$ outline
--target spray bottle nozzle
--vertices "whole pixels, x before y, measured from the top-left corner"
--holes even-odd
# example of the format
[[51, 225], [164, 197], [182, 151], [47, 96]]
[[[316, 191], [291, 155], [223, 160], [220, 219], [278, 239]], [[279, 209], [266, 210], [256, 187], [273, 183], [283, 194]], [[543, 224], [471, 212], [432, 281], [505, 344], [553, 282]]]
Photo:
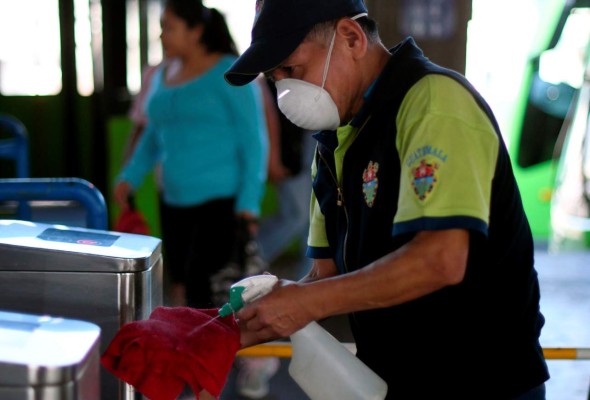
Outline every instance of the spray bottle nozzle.
[[255, 300], [271, 291], [273, 286], [278, 282], [278, 278], [276, 276], [269, 274], [265, 274], [248, 277], [232, 285], [229, 292], [229, 301], [219, 309], [219, 315], [225, 317], [230, 315], [235, 312], [239, 311], [245, 304]]
[[242, 293], [246, 288], [242, 286], [231, 286], [229, 293], [229, 301], [222, 306], [219, 310], [219, 316], [225, 317], [230, 315], [238, 311], [244, 306], [244, 302], [242, 297]]

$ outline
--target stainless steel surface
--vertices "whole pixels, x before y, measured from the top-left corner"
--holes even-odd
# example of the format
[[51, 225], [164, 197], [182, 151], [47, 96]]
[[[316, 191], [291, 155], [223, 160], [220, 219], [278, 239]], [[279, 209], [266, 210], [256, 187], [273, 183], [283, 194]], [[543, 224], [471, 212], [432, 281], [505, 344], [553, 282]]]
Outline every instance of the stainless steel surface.
[[[160, 255], [161, 240], [147, 236], [69, 227], [58, 225], [41, 224], [27, 221], [7, 220], [0, 220], [0, 271], [30, 271], [101, 272], [134, 272], [148, 269], [155, 263]], [[61, 237], [54, 232], [62, 232]], [[51, 262], [46, 262], [50, 256]]]
[[[161, 243], [159, 239], [148, 236], [73, 228], [20, 221], [0, 221], [0, 309], [18, 312], [40, 314], [84, 320], [97, 324], [102, 329], [100, 353], [104, 351], [122, 325], [135, 320], [146, 319], [154, 308], [162, 304], [162, 270]], [[101, 368], [101, 391], [103, 400], [125, 400], [135, 398], [134, 390]]]
[[100, 329], [97, 325], [83, 321], [44, 316], [0, 311], [0, 400], [25, 400], [32, 399], [55, 400], [100, 400], [99, 373], [99, 355]]

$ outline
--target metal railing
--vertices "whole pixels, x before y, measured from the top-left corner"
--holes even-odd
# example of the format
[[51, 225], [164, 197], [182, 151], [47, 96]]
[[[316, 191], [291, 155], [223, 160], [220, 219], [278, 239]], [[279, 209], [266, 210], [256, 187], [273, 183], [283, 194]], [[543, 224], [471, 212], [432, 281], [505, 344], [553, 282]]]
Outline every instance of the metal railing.
[[[87, 181], [79, 178], [14, 178], [12, 179], [0, 179], [0, 201], [5, 201], [9, 200], [20, 201], [46, 200], [57, 201], [63, 200], [70, 201], [77, 201], [86, 208], [86, 227], [93, 229], [108, 230], [108, 220], [106, 203], [102, 194], [94, 185]], [[30, 216], [19, 216], [19, 219], [30, 220]]]

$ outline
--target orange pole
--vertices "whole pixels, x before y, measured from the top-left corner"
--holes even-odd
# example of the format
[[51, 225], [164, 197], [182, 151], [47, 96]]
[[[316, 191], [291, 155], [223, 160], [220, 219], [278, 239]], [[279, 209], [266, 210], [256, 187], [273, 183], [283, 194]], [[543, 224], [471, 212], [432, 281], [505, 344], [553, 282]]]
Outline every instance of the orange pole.
[[590, 359], [590, 348], [544, 348], [543, 351], [546, 359], [558, 359], [567, 360], [565, 359], [574, 360], [586, 360]]
[[[288, 342], [272, 342], [254, 346], [240, 350], [237, 355], [241, 357], [269, 357], [290, 358], [292, 355], [292, 345]], [[590, 348], [562, 348], [549, 347], [543, 348], [543, 352], [546, 359], [551, 360], [590, 360]], [[343, 343], [351, 352], [355, 353], [355, 345], [351, 343]]]

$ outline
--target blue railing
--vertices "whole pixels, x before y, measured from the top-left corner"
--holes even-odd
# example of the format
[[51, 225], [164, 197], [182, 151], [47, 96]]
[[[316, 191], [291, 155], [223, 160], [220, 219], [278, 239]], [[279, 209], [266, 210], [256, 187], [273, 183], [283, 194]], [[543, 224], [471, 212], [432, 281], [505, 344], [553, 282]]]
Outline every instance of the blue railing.
[[[108, 219], [106, 203], [102, 194], [94, 185], [85, 180], [78, 178], [13, 178], [11, 179], [0, 179], [0, 201], [31, 201], [36, 200], [59, 201], [78, 201], [86, 210], [86, 227], [93, 229], [108, 230]], [[19, 219], [30, 220], [30, 216], [18, 215]]]

